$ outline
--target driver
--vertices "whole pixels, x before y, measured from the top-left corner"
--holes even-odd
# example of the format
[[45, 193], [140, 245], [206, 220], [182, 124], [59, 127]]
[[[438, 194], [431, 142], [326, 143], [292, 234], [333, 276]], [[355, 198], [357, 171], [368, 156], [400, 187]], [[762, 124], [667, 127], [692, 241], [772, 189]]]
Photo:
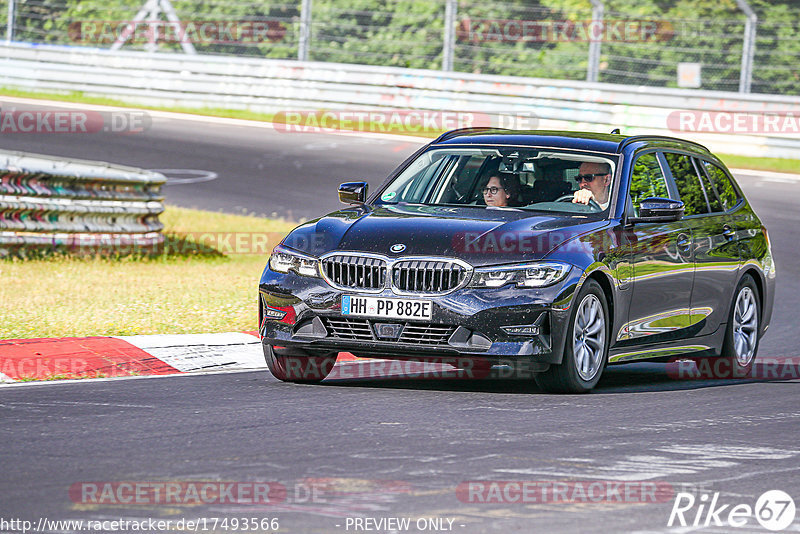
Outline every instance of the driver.
[[593, 200], [604, 210], [608, 207], [609, 201], [609, 194], [611, 179], [611, 169], [608, 163], [585, 162], [580, 165], [578, 174], [575, 178], [579, 185], [579, 189], [574, 194], [572, 201], [574, 203], [589, 204], [589, 200]]

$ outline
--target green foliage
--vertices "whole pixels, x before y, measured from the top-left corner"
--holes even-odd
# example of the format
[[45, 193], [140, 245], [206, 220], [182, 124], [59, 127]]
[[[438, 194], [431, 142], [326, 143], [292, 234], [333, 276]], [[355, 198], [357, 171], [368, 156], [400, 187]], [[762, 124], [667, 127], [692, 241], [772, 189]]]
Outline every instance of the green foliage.
[[[601, 43], [600, 82], [676, 87], [678, 67], [682, 61], [702, 64], [702, 89], [738, 91], [745, 17], [734, 0], [604, 0], [606, 25], [621, 28], [626, 24], [655, 28], [656, 32], [641, 32], [626, 36], [607, 31]], [[463, 72], [580, 80], [586, 79], [590, 40], [581, 34], [592, 22], [592, 10], [590, 0], [460, 0], [457, 4], [454, 69]], [[445, 0], [313, 0], [310, 44], [310, 60], [432, 69], [442, 68]], [[274, 58], [296, 58], [300, 33], [300, 0], [281, 0], [277, 2], [247, 2], [243, 0], [172, 0], [181, 21], [268, 21], [274, 31], [270, 39], [215, 42], [208, 40], [194, 43], [198, 53]], [[800, 95], [800, 69], [796, 68], [800, 50], [800, 3], [796, 0], [749, 0], [758, 16], [753, 83], [753, 92]], [[111, 42], [81, 38], [81, 21], [130, 21], [144, 4], [144, 0], [17, 0], [16, 39], [22, 41], [105, 47]], [[179, 42], [160, 42], [159, 51], [180, 51]], [[125, 44], [126, 49], [145, 49], [147, 44], [143, 39]], [[0, 24], [4, 25], [8, 0], [0, 0]], [[538, 25], [547, 29], [533, 35], [520, 30]], [[557, 32], [566, 22], [573, 32], [566, 38]]]
[[244, 39], [242, 43], [220, 44], [204, 44], [196, 46], [198, 53], [241, 55], [284, 59], [297, 57], [297, 47], [299, 26], [300, 4], [299, 0], [283, 0], [282, 4], [268, 3], [253, 3], [225, 2], [218, 0], [175, 0], [173, 4], [181, 20], [242, 21], [270, 21], [274, 26], [275, 32], [270, 39]]
[[710, 180], [711, 187], [722, 203], [722, 209], [727, 210], [733, 208], [738, 202], [739, 196], [730, 180], [721, 168], [709, 162], [702, 162]]
[[0, 35], [4, 39], [6, 38], [7, 26], [8, 4], [8, 0], [0, 0]]
[[[542, 3], [521, 0], [501, 3], [495, 2], [461, 2], [459, 6], [455, 55], [455, 70], [477, 73], [525, 76], [565, 79], [586, 79], [588, 42], [558, 42], [550, 40], [547, 32], [553, 28], [551, 21], [561, 21], [578, 18], [572, 9], [560, 10], [550, 8]], [[584, 20], [590, 13], [584, 8], [582, 12]]]
[[634, 214], [638, 215], [640, 205], [642, 200], [653, 197], [668, 198], [669, 196], [666, 185], [666, 182], [654, 153], [648, 153], [638, 158], [635, 162], [631, 177], [630, 195], [634, 211]]
[[[205, 22], [215, 23], [211, 27], [243, 29], [247, 21], [269, 21], [270, 29], [275, 28], [276, 32], [260, 38], [230, 38], [222, 33], [217, 38], [212, 31], [209, 38], [200, 37], [192, 41], [195, 48], [200, 54], [219, 54], [279, 58], [297, 58], [297, 30], [299, 14], [299, 0], [281, 4], [228, 3], [211, 0], [200, 1], [174, 0], [172, 4], [187, 33]], [[41, 0], [35, 3], [25, 3], [18, 6], [15, 40], [108, 48], [144, 5], [144, 0]], [[145, 50], [148, 44], [147, 34], [143, 30], [138, 36], [126, 41], [125, 50]], [[163, 39], [158, 43], [158, 51], [180, 52], [181, 48], [179, 38]], [[159, 20], [166, 24], [166, 17], [162, 14]], [[149, 15], [145, 20], [154, 21]]]
[[435, 69], [441, 68], [442, 37], [444, 26], [444, 4], [440, 2], [420, 0], [352, 0], [346, 3], [336, 0], [314, 0], [310, 60], [395, 66], [412, 68]]
[[752, 91], [757, 92], [796, 95], [800, 94], [800, 70], [797, 65], [800, 54], [800, 6], [796, 0], [750, 0], [759, 17], [759, 21], [756, 42]]
[[600, 80], [616, 83], [676, 87], [677, 83], [677, 67], [679, 62], [696, 62], [702, 65], [703, 88], [734, 91], [738, 89], [744, 18], [737, 10], [734, 0], [721, 0], [713, 2], [698, 2], [694, 0], [681, 0], [667, 5], [654, 2], [642, 3], [635, 0], [608, 0], [607, 20], [639, 20], [652, 21], [659, 29], [659, 36], [640, 41], [603, 43], [603, 57], [606, 67], [602, 72]]
[[689, 216], [697, 214], [708, 213], [709, 209], [704, 196], [697, 173], [695, 171], [690, 158], [682, 154], [670, 153], [664, 153], [676, 183], [681, 200], [685, 206], [685, 215]]

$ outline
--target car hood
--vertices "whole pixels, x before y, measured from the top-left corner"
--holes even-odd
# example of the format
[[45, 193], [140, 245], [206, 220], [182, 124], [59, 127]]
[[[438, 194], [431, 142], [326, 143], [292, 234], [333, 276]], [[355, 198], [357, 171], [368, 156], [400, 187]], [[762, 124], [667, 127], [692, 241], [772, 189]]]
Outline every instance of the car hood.
[[[564, 242], [605, 225], [605, 221], [584, 216], [549, 214], [521, 210], [409, 205], [384, 205], [375, 207], [366, 206], [341, 210], [299, 226], [283, 240], [283, 245], [316, 257], [338, 250], [378, 254], [390, 257], [411, 256], [430, 256], [459, 258], [475, 266], [509, 263], [539, 259]], [[405, 245], [405, 249], [398, 253], [392, 252], [392, 245]]]

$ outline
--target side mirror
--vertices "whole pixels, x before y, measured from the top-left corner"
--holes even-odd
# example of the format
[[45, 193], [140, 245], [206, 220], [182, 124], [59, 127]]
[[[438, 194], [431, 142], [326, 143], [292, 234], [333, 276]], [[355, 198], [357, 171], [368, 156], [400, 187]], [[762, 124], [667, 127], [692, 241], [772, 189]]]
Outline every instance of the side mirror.
[[683, 216], [684, 212], [684, 203], [676, 200], [655, 197], [651, 197], [641, 201], [639, 208], [639, 217], [628, 217], [627, 221], [629, 224], [640, 223], [663, 222], [672, 222], [680, 220]]
[[340, 184], [338, 191], [339, 200], [343, 203], [348, 204], [364, 204], [367, 197], [368, 184], [365, 182], [348, 182]]

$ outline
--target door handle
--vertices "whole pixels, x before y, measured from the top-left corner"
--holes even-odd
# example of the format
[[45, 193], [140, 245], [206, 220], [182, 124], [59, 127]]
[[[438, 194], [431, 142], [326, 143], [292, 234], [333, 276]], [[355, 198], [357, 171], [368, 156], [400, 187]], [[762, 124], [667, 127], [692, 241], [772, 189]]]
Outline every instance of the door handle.
[[691, 240], [689, 236], [682, 233], [677, 236], [676, 244], [679, 250], [683, 252], [689, 252], [691, 245]]
[[727, 224], [723, 226], [723, 230], [722, 233], [725, 238], [729, 241], [733, 240], [735, 236], [735, 231]]

